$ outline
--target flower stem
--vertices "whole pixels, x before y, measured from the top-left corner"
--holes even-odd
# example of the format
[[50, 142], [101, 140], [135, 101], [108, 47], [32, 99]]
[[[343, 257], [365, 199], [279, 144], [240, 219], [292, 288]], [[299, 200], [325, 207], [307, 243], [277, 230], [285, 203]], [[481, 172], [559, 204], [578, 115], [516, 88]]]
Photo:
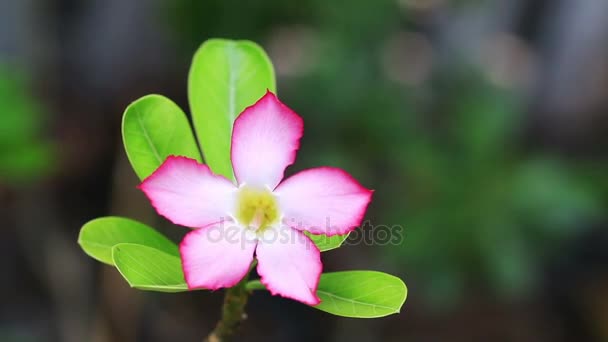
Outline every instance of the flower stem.
[[220, 320], [212, 332], [207, 337], [204, 341], [211, 342], [221, 342], [228, 341], [231, 336], [236, 332], [242, 320], [246, 319], [246, 315], [244, 311], [250, 293], [246, 288], [246, 284], [248, 280], [248, 275], [235, 286], [226, 290], [222, 310], [222, 315]]

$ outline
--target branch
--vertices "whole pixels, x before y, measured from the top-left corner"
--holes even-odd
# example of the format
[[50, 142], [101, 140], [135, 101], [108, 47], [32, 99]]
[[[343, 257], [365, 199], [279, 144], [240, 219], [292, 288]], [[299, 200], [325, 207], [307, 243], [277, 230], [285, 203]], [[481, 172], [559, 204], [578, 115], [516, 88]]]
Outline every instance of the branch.
[[213, 331], [209, 334], [205, 340], [207, 342], [223, 342], [228, 340], [237, 330], [242, 320], [246, 319], [246, 314], [244, 311], [250, 292], [246, 288], [246, 284], [248, 280], [248, 275], [235, 286], [226, 290], [226, 292], [222, 308], [222, 316]]

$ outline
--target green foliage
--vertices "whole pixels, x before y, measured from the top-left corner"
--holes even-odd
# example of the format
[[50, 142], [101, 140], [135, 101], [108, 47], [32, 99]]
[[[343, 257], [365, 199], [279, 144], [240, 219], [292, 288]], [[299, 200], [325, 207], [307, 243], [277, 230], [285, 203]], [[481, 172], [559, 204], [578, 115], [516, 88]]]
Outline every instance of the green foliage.
[[182, 270], [180, 257], [145, 245], [125, 243], [116, 244], [112, 249], [112, 259], [118, 270], [127, 281], [131, 287], [143, 290], [162, 292], [182, 292], [188, 290]]
[[584, 222], [599, 217], [602, 205], [595, 190], [585, 182], [575, 164], [568, 164], [549, 154], [523, 152], [517, 143], [522, 123], [522, 109], [518, 103], [516, 95], [493, 87], [472, 70], [469, 75], [447, 75], [436, 83], [437, 91], [449, 91], [451, 96], [436, 109], [447, 124], [431, 133], [415, 133], [407, 139], [408, 146], [403, 146], [399, 166], [410, 187], [406, 193], [408, 211], [383, 214], [409, 228], [403, 247], [387, 251], [395, 261], [417, 272], [417, 277], [429, 285], [423, 287], [423, 292], [430, 300], [444, 304], [457, 300], [464, 289], [475, 279], [482, 279], [493, 291], [506, 296], [518, 295], [533, 289], [540, 273], [538, 269], [550, 257], [558, 254], [562, 245], [582, 232]]
[[[385, 273], [373, 271], [341, 271], [343, 272], [323, 273], [320, 279], [317, 294], [322, 302], [314, 307], [320, 310], [339, 316], [357, 318], [376, 318], [398, 313], [407, 297], [407, 288], [401, 279]], [[248, 282], [247, 287], [252, 290], [264, 290], [265, 286], [256, 280]]]
[[117, 268], [131, 287], [145, 290], [163, 292], [173, 292], [188, 291], [187, 286], [184, 280], [178, 246], [156, 230], [142, 223], [122, 217], [102, 217], [87, 222], [81, 229], [78, 241], [81, 247], [88, 255], [97, 260]]
[[319, 249], [322, 252], [328, 251], [334, 249], [339, 248], [346, 239], [348, 238], [349, 234], [328, 236], [323, 234], [315, 235], [308, 232], [304, 232], [315, 244]]
[[10, 69], [6, 66], [0, 65], [0, 177], [0, 182], [21, 183], [37, 178], [52, 168], [53, 164], [53, 148], [51, 143], [40, 137], [44, 122], [42, 115], [43, 111], [32, 95], [28, 92], [25, 77], [14, 69]]
[[138, 177], [143, 180], [159, 167], [169, 155], [176, 155], [189, 157], [201, 162], [201, 157], [188, 120], [182, 110], [172, 101], [161, 95], [147, 95], [135, 101], [128, 106], [123, 116], [122, 127], [122, 134], [125, 149], [130, 162]]
[[174, 256], [180, 256], [177, 245], [152, 228], [142, 223], [129, 219], [121, 217], [103, 217], [89, 221], [81, 228], [78, 241], [81, 247], [88, 255], [97, 260], [110, 265], [114, 265], [112, 258], [112, 249], [115, 245], [125, 243], [141, 245], [156, 249]]
[[269, 90], [276, 92], [274, 72], [273, 66], [265, 52], [255, 43], [248, 41], [233, 41], [221, 39], [211, 39], [202, 44], [194, 56], [189, 74], [188, 85], [188, 93], [194, 126], [207, 164], [216, 174], [220, 174], [230, 179], [234, 179], [230, 157], [232, 127], [235, 119], [247, 106], [251, 106]]

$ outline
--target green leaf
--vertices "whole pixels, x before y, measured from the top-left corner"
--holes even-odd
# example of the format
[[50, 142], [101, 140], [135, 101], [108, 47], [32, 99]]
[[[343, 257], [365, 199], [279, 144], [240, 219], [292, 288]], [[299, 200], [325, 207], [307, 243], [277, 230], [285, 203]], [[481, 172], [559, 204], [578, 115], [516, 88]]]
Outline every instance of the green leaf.
[[131, 287], [143, 290], [162, 292], [179, 292], [188, 291], [181, 265], [181, 260], [179, 256], [172, 255], [151, 247], [135, 244], [126, 243], [115, 245], [112, 249], [112, 256], [114, 263], [119, 271]]
[[138, 177], [143, 180], [157, 169], [169, 155], [176, 155], [189, 157], [201, 162], [201, 157], [188, 120], [184, 113], [174, 102], [163, 96], [154, 94], [145, 96], [135, 101], [128, 106], [123, 116], [122, 131], [124, 146], [129, 160]]
[[344, 241], [348, 238], [349, 234], [328, 236], [323, 234], [318, 235], [314, 235], [308, 232], [304, 232], [315, 244], [319, 249], [322, 252], [328, 251], [340, 247]]
[[142, 223], [122, 217], [102, 217], [90, 221], [83, 226], [80, 231], [78, 242], [84, 251], [93, 258], [99, 261], [110, 265], [114, 265], [112, 258], [112, 247], [121, 243], [134, 243], [151, 247], [165, 252], [172, 255], [179, 256], [179, 251], [177, 245], [152, 228]]
[[267, 89], [276, 92], [274, 71], [271, 61], [261, 47], [251, 41], [236, 41], [221, 39], [211, 39], [202, 44], [194, 56], [189, 74], [188, 87], [188, 94], [195, 130], [206, 162], [213, 171], [230, 179], [234, 179], [230, 156], [231, 137], [233, 123], [237, 116], [247, 107], [252, 105], [266, 93]]
[[[401, 279], [385, 273], [374, 271], [342, 271], [344, 272], [325, 273], [321, 275], [317, 293], [322, 302], [314, 307], [320, 310], [339, 316], [358, 318], [374, 318], [386, 316], [392, 314], [399, 313], [401, 308], [407, 297], [407, 288]], [[258, 279], [247, 283], [247, 288], [251, 290], [258, 290], [265, 289]]]
[[249, 290], [267, 290], [267, 288], [258, 280], [251, 280], [246, 284], [246, 288]]

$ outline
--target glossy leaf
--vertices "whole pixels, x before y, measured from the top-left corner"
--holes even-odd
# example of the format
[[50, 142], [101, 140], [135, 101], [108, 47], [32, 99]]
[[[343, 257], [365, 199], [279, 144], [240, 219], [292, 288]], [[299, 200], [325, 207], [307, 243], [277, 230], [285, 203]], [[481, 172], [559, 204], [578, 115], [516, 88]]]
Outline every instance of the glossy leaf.
[[230, 156], [231, 137], [233, 123], [237, 116], [247, 107], [252, 105], [265, 94], [267, 89], [276, 92], [274, 70], [270, 60], [262, 48], [250, 41], [236, 41], [221, 39], [212, 39], [205, 42], [197, 51], [193, 59], [189, 74], [188, 87], [189, 101], [196, 133], [206, 162], [213, 171], [230, 179], [234, 179]]
[[172, 255], [179, 256], [179, 251], [177, 245], [152, 228], [142, 223], [122, 217], [102, 217], [90, 221], [82, 227], [79, 235], [78, 242], [84, 251], [90, 256], [97, 260], [110, 265], [114, 265], [112, 258], [112, 247], [121, 243], [134, 243], [151, 247], [165, 252]]
[[315, 244], [319, 249], [322, 252], [328, 251], [334, 249], [339, 248], [346, 239], [348, 238], [349, 234], [328, 236], [323, 234], [317, 235], [312, 234], [308, 232], [304, 232]]
[[188, 290], [182, 269], [180, 257], [146, 246], [135, 244], [118, 244], [113, 247], [112, 252], [112, 256], [114, 263], [119, 271], [131, 287], [144, 290], [163, 292], [182, 292]]
[[201, 157], [188, 120], [183, 111], [172, 101], [162, 95], [147, 95], [130, 104], [123, 115], [122, 128], [123, 142], [129, 160], [138, 177], [142, 180], [156, 170], [169, 155], [176, 155], [189, 157], [201, 161]]
[[[321, 275], [317, 293], [322, 302], [314, 307], [320, 310], [339, 316], [358, 318], [374, 318], [399, 313], [402, 306], [407, 296], [407, 288], [401, 279], [385, 273], [374, 271], [342, 271], [344, 272], [325, 273]], [[247, 284], [247, 288], [251, 290], [266, 289], [257, 279]]]

